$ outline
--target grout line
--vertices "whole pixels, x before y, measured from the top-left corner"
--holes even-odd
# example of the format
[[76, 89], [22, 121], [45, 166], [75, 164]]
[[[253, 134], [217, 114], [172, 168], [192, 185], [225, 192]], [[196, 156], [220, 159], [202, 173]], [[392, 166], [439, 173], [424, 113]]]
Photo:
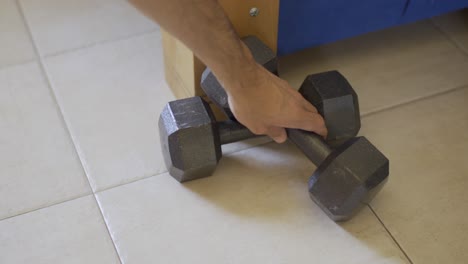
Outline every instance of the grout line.
[[454, 38], [447, 32], [442, 29], [433, 19], [430, 19], [431, 24], [443, 35], [448, 39], [450, 43], [451, 43], [462, 53], [466, 56], [468, 57], [468, 50], [464, 50], [466, 49]]
[[65, 129], [70, 136], [70, 140], [74, 147], [79, 161], [82, 166], [83, 171], [87, 179], [88, 184], [93, 197], [98, 207], [103, 221], [104, 221], [107, 232], [112, 241], [113, 247], [116, 254], [118, 258], [120, 263], [122, 263], [122, 259], [120, 255], [114, 240], [113, 239], [102, 210], [100, 206], [95, 193], [94, 193], [92, 184], [89, 176], [89, 172], [84, 162], [83, 154], [77, 143], [73, 133], [71, 133], [70, 125], [67, 121], [64, 114], [63, 109], [60, 105], [56, 95], [53, 88], [51, 79], [49, 74], [46, 68], [44, 63], [43, 58], [40, 53], [36, 43], [30, 26], [25, 16], [23, 7], [19, 1], [15, 1], [20, 14], [25, 24], [29, 37], [38, 59], [40, 69], [49, 87], [49, 91], [52, 98], [55, 102], [58, 109], [57, 109], [62, 120]]
[[412, 264], [413, 264], [413, 262], [409, 256], [406, 252], [398, 242], [395, 237], [394, 237], [386, 226], [381, 219], [374, 210], [370, 204], [368, 204], [368, 206], [377, 219], [384, 228], [389, 235], [397, 246], [404, 255], [408, 261]]
[[30, 210], [13, 215], [4, 218], [0, 218], [0, 222], [4, 220], [27, 214], [47, 208], [62, 204], [68, 202], [92, 195], [96, 195], [105, 191], [123, 186], [136, 182], [154, 177], [167, 173], [167, 171], [163, 171], [163, 172], [158, 173], [133, 180], [124, 183], [109, 187], [103, 189], [95, 192], [91, 189], [87, 192], [81, 195], [80, 195], [63, 200], [32, 209], [33, 210]]
[[119, 251], [115, 242], [116, 240], [110, 230], [109, 225], [106, 218], [104, 216], [103, 209], [98, 199], [96, 194], [94, 192], [93, 196], [98, 208], [99, 208], [99, 211], [106, 227], [107, 232], [112, 242], [115, 253], [116, 253], [120, 263], [122, 264], [123, 262], [121, 255], [121, 254]]
[[92, 192], [88, 192], [88, 193], [74, 197], [60, 201], [45, 205], [45, 206], [40, 207], [24, 212], [19, 213], [5, 217], [0, 219], [0, 222], [4, 220], [5, 220], [16, 217], [29, 214], [34, 212], [39, 211], [43, 209], [51, 207], [65, 203], [75, 200], [83, 198], [94, 194]]
[[159, 31], [160, 29], [159, 28], [155, 28], [147, 31], [141, 32], [134, 34], [113, 39], [109, 39], [100, 41], [93, 42], [85, 44], [79, 47], [71, 48], [59, 51], [54, 52], [49, 54], [44, 54], [43, 58], [48, 58], [55, 57], [61, 55], [78, 51], [83, 49], [87, 49], [92, 48], [103, 45], [115, 42], [123, 41], [151, 34]]
[[0, 66], [0, 70], [4, 70], [5, 69], [19, 66], [24, 65], [35, 62], [39, 61], [38, 60], [38, 58], [32, 58], [34, 59], [30, 59], [14, 63], [7, 64]]
[[88, 178], [89, 173], [83, 163], [82, 158], [82, 154], [77, 147], [76, 141], [73, 135], [70, 130], [70, 126], [66, 120], [64, 113], [60, 105], [56, 95], [53, 88], [50, 76], [46, 68], [42, 57], [39, 52], [38, 48], [35, 42], [34, 37], [30, 28], [30, 26], [24, 14], [23, 9], [20, 2], [18, 0], [17, 4], [21, 15], [24, 21], [29, 34], [29, 37], [31, 41], [36, 53], [38, 57], [38, 63], [42, 74], [44, 78], [48, 85], [50, 94], [52, 98], [56, 105], [60, 118], [64, 125], [65, 130], [70, 136], [71, 142], [74, 146], [78, 157], [82, 165], [83, 171], [88, 179], [88, 183], [92, 192], [93, 190], [92, 185], [91, 185], [89, 177]]
[[122, 183], [110, 186], [107, 187], [96, 191], [93, 193], [97, 194], [116, 188], [131, 184], [137, 182], [148, 179], [154, 177], [164, 174], [168, 172], [166, 169], [165, 171], [159, 172], [151, 175], [140, 177], [142, 178], [130, 179], [129, 181]]
[[[160, 175], [168, 173], [168, 171], [166, 170], [161, 172], [140, 178], [130, 180], [127, 182], [108, 187], [105, 188], [94, 192], [97, 194], [116, 188], [130, 184], [144, 180], [154, 177], [160, 176]], [[228, 157], [238, 153], [244, 151], [258, 147], [272, 143], [274, 141], [270, 141], [254, 145], [250, 147], [241, 149], [227, 153], [228, 154], [223, 155], [224, 157]]]
[[384, 112], [404, 106], [421, 101], [429, 100], [430, 99], [443, 95], [451, 93], [468, 88], [468, 84], [467, 84], [460, 86], [450, 89], [442, 91], [434, 92], [434, 93], [415, 98], [402, 102], [392, 105], [384, 107], [374, 110], [365, 113], [361, 115], [361, 118], [363, 118]]
[[[139, 178], [129, 180], [129, 181], [112, 186], [107, 187], [98, 191], [94, 191], [89, 183], [90, 188], [90, 192], [84, 194], [79, 196], [70, 198], [65, 200], [49, 204], [45, 206], [39, 207], [28, 211], [13, 215], [0, 219], [0, 221], [30, 213], [43, 209], [71, 201], [94, 194], [94, 195], [116, 188], [144, 180], [154, 177], [159, 176], [168, 172], [169, 171], [165, 170], [160, 172]], [[272, 143], [274, 141], [268, 141], [263, 143], [257, 144], [244, 148], [230, 152], [222, 156], [226, 157], [234, 155], [240, 152], [244, 151], [265, 145]], [[63, 119], [62, 121], [66, 123]], [[87, 174], [85, 170], [86, 176]]]

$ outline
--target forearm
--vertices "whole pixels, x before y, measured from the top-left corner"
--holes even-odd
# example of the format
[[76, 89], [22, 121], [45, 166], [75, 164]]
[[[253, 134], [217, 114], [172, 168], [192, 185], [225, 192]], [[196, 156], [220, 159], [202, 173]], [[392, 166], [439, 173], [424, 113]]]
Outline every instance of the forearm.
[[195, 55], [211, 68], [217, 77], [224, 82], [230, 83], [239, 78], [253, 66], [253, 60], [251, 54], [242, 44], [234, 30], [231, 23], [222, 8], [216, 0], [130, 0], [133, 4], [149, 17], [158, 22], [160, 26], [184, 43], [189, 48], [193, 51]]
[[237, 120], [243, 124], [256, 134], [264, 134], [268, 135], [278, 142], [284, 142], [287, 137], [284, 127], [294, 128], [317, 132], [322, 135], [326, 135], [326, 128], [323, 120], [315, 108], [285, 81], [272, 74], [254, 61], [250, 52], [236, 34], [228, 18], [216, 0], [129, 0], [146, 15], [156, 21], [163, 28], [184, 43], [199, 58], [211, 69], [228, 93], [229, 104]]

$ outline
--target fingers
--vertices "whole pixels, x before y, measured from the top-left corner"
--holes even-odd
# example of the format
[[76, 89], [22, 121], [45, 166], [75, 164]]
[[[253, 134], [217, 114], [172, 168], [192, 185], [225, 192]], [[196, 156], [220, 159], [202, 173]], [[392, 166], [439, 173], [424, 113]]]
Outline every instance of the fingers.
[[257, 124], [253, 126], [248, 126], [246, 125], [249, 129], [253, 133], [257, 135], [264, 135], [268, 136], [278, 143], [283, 143], [285, 142], [287, 138], [287, 134], [285, 128], [273, 126], [267, 126], [263, 124]]
[[318, 113], [318, 111], [315, 106], [314, 106], [308, 101], [301, 96], [303, 95], [300, 95], [300, 103], [305, 110], [310, 112], [313, 113]]
[[287, 139], [287, 135], [286, 130], [284, 127], [300, 129], [314, 132], [321, 136], [326, 137], [327, 131], [323, 118], [318, 114], [309, 113], [308, 118], [302, 119], [293, 120], [289, 123], [284, 126], [272, 126], [267, 129], [262, 130], [258, 130], [256, 134], [263, 134], [268, 136], [278, 143], [284, 143]]
[[289, 93], [292, 93], [293, 97], [298, 105], [303, 107], [306, 111], [314, 113], [318, 113], [317, 108], [313, 105], [307, 100], [296, 90], [292, 89], [294, 88], [289, 88]]
[[291, 120], [291, 125], [295, 125], [295, 128], [301, 129], [314, 132], [326, 138], [328, 132], [323, 118], [318, 112], [317, 108], [304, 98], [300, 94], [300, 103], [305, 111], [297, 110], [299, 112], [295, 115], [297, 118]]
[[280, 143], [285, 142], [287, 138], [287, 134], [285, 128], [300, 129], [313, 132], [321, 136], [326, 137], [328, 132], [323, 118], [320, 114], [307, 111], [300, 107], [296, 110], [283, 116], [279, 117], [275, 121], [264, 123], [263, 125], [257, 126], [254, 130], [250, 130], [258, 135], [266, 135], [272, 138], [275, 142]]
[[[301, 129], [317, 133], [322, 136], [327, 136], [327, 129], [324, 121], [314, 106], [309, 102], [297, 91], [290, 87], [288, 83], [269, 73], [265, 76], [261, 75], [257, 80], [262, 80], [255, 85], [256, 89], [245, 90], [241, 93], [234, 93], [229, 96], [229, 103], [234, 114], [239, 122], [240, 122], [250, 129], [254, 134], [261, 135], [266, 135], [270, 137], [275, 141], [279, 143], [286, 141], [287, 135], [285, 128]], [[260, 101], [257, 99], [259, 95], [264, 97]]]
[[325, 122], [322, 116], [318, 114], [312, 114], [310, 118], [311, 118], [312, 121], [310, 122], [305, 122], [304, 126], [301, 129], [309, 131], [312, 131], [324, 137], [326, 137], [328, 133], [327, 126], [326, 128]]
[[284, 143], [287, 139], [287, 134], [285, 129], [280, 127], [270, 127], [267, 132], [266, 134], [276, 142], [279, 143]]
[[279, 127], [285, 127], [289, 128], [300, 129], [314, 132], [324, 137], [326, 136], [328, 132], [323, 117], [317, 113], [313, 113], [306, 111], [302, 109], [298, 109], [293, 115], [289, 115], [278, 124]]
[[295, 89], [293, 92], [296, 100], [295, 104], [298, 106], [287, 115], [290, 119], [285, 120], [281, 126], [293, 128], [301, 129], [314, 132], [320, 135], [325, 137], [328, 132], [324, 121], [322, 116], [318, 112], [317, 108], [308, 101], [298, 92]]

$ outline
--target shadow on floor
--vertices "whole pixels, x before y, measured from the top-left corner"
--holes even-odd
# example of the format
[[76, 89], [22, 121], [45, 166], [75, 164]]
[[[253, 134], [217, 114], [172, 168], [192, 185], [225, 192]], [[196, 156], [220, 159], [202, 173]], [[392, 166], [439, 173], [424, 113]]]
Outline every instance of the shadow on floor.
[[[323, 239], [329, 233], [330, 238], [324, 240], [333, 240], [343, 236], [356, 241], [355, 245], [359, 245], [382, 257], [395, 258], [395, 253], [398, 249], [389, 235], [367, 206], [350, 221], [343, 223], [336, 223], [331, 220], [310, 200], [307, 188], [307, 180], [315, 169], [314, 165], [304, 157], [302, 153], [290, 143], [282, 144], [271, 143], [248, 150], [245, 150], [223, 158], [214, 176], [184, 184], [183, 186], [228, 213], [233, 217], [266, 225], [273, 225], [284, 230], [291, 230], [291, 236], [299, 229], [306, 235], [310, 235], [314, 239]], [[406, 263], [404, 255], [400, 254], [396, 263]]]

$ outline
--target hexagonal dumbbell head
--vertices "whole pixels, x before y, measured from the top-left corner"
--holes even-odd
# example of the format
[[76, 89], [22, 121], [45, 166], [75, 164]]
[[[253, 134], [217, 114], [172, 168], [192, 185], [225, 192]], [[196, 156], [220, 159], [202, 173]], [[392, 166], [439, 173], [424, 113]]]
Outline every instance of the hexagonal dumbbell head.
[[341, 145], [344, 141], [357, 135], [360, 129], [360, 115], [357, 95], [346, 79], [336, 70], [327, 72], [309, 75], [304, 82], [299, 90], [303, 97], [314, 105], [318, 111], [324, 118], [329, 132], [327, 137], [327, 141], [331, 147], [335, 147]]
[[342, 221], [350, 219], [363, 205], [367, 204], [382, 187], [386, 182], [389, 172], [389, 160], [364, 137], [358, 137], [347, 141], [336, 149], [319, 165], [314, 173], [309, 180], [309, 190], [310, 196], [326, 213], [330, 218], [336, 221]]
[[[204, 93], [209, 94], [212, 101], [231, 119], [234, 119], [234, 116], [231, 111], [229, 107], [228, 101], [228, 97], [224, 89], [218, 81], [210, 69], [206, 68], [202, 75], [201, 82], [201, 88], [206, 92]], [[251, 52], [256, 62], [262, 65], [269, 71], [277, 75], [278, 69], [278, 63], [277, 58], [274, 52], [260, 40], [254, 36], [248, 36], [242, 39]]]
[[161, 145], [166, 166], [172, 176], [180, 182], [192, 180], [211, 175], [214, 171], [221, 156], [221, 150], [219, 136], [216, 131], [216, 124], [215, 119], [208, 105], [199, 96], [185, 99], [169, 102], [162, 111], [159, 121], [159, 128]]
[[256, 62], [261, 65], [265, 68], [272, 73], [276, 75], [278, 74], [278, 62], [276, 54], [265, 44], [261, 40], [254, 36], [249, 36], [242, 38], [242, 40], [250, 50]]

